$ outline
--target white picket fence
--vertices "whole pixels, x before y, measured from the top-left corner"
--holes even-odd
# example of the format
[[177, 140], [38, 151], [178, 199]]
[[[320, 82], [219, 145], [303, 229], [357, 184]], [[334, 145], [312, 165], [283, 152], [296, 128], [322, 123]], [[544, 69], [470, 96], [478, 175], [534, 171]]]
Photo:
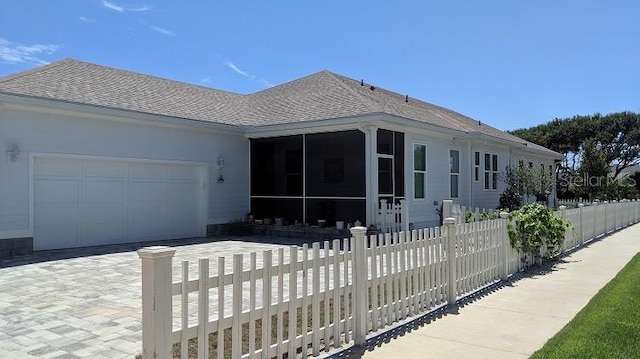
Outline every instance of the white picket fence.
[[375, 224], [378, 231], [382, 233], [391, 233], [404, 231], [408, 231], [409, 219], [409, 209], [406, 200], [400, 200], [399, 203], [387, 202], [387, 200], [380, 200], [377, 211]]
[[[506, 213], [499, 219], [479, 222], [456, 224], [455, 218], [446, 218], [443, 227], [432, 228], [383, 234], [367, 237], [365, 227], [352, 227], [352, 237], [340, 240], [278, 250], [276, 255], [271, 251], [233, 255], [232, 271], [228, 273], [224, 257], [217, 258], [217, 273], [210, 273], [209, 258], [199, 259], [196, 277], [192, 277], [194, 270], [187, 261], [182, 262], [180, 273], [174, 278], [172, 258], [176, 250], [166, 247], [151, 247], [138, 250], [142, 260], [143, 358], [157, 358], [188, 357], [179, 353], [197, 353], [197, 358], [217, 357], [245, 358], [302, 357], [315, 356], [350, 345], [363, 345], [368, 334], [379, 333], [405, 319], [425, 313], [446, 304], [454, 304], [457, 299], [520, 271], [524, 266], [519, 254], [508, 245]], [[556, 212], [569, 220], [577, 230], [575, 235], [569, 230], [562, 249], [568, 250], [640, 220], [640, 202], [624, 201], [568, 210], [564, 208]]]
[[587, 199], [577, 198], [579, 199], [558, 199], [557, 202], [558, 207], [560, 206], [564, 206], [570, 209], [579, 207], [578, 206], [578, 204], [582, 204], [586, 206], [588, 206], [592, 204], [594, 202], [592, 202]]
[[[456, 223], [461, 223], [482, 221], [493, 218], [494, 219], [498, 217], [499, 211], [495, 209], [490, 209], [470, 208], [457, 204], [451, 203], [451, 211], [450, 215], [446, 213], [442, 216], [445, 218], [450, 216], [451, 217], [456, 218]], [[450, 201], [449, 199], [444, 201]]]

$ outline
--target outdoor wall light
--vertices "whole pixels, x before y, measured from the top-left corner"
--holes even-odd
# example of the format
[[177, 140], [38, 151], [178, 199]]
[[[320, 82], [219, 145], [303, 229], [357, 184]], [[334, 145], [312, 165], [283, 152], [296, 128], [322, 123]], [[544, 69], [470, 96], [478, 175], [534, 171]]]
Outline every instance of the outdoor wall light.
[[219, 169], [218, 183], [223, 183], [224, 181], [223, 172], [223, 168], [225, 164], [225, 160], [223, 156], [220, 154], [217, 159], [218, 171]]
[[14, 144], [10, 146], [10, 147], [6, 152], [7, 160], [10, 162], [15, 162], [19, 159], [18, 158], [20, 151], [18, 145]]

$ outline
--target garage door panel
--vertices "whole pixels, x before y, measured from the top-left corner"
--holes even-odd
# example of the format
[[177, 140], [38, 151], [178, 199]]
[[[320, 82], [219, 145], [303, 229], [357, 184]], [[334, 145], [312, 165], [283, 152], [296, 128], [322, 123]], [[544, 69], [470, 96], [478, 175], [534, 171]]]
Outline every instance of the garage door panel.
[[96, 245], [115, 244], [124, 242], [122, 240], [124, 233], [122, 225], [122, 222], [118, 223], [106, 223], [94, 222], [90, 227], [85, 224], [83, 232], [83, 237], [86, 241], [82, 244], [87, 246]]
[[129, 229], [129, 239], [134, 242], [141, 241], [148, 241], [152, 240], [165, 239], [167, 235], [166, 230], [162, 225], [160, 225], [156, 222], [139, 222], [130, 224]]
[[130, 185], [130, 194], [129, 194], [131, 201], [142, 201], [151, 201], [164, 200], [165, 195], [166, 191], [166, 184], [163, 182], [150, 182], [132, 182]]
[[200, 168], [193, 166], [181, 165], [171, 166], [169, 175], [171, 180], [180, 180], [199, 181], [201, 174]]
[[148, 164], [134, 163], [130, 168], [130, 177], [135, 180], [136, 179], [165, 179], [167, 172], [167, 165], [155, 164]]
[[78, 204], [60, 203], [43, 203], [34, 208], [34, 218], [40, 219], [34, 224], [38, 226], [47, 226], [60, 225], [65, 223], [68, 225], [77, 227], [79, 222], [79, 208]]
[[34, 239], [37, 239], [37, 243], [34, 243], [34, 247], [37, 244], [36, 250], [41, 250], [76, 247], [80, 245], [77, 226], [73, 226], [56, 224], [51, 226], [39, 225], [34, 227]]
[[42, 176], [55, 177], [79, 177], [80, 167], [79, 161], [75, 159], [55, 158], [35, 158], [34, 175], [35, 178]]
[[125, 192], [125, 183], [121, 181], [85, 181], [83, 188], [83, 202], [114, 202], [123, 203]]
[[85, 160], [82, 164], [83, 170], [83, 175], [87, 178], [96, 177], [102, 179], [117, 179], [124, 180], [126, 173], [127, 167], [126, 163], [106, 160], [98, 161]]
[[100, 223], [109, 223], [115, 225], [121, 225], [124, 219], [123, 217], [124, 209], [120, 203], [92, 203], [83, 205], [82, 220], [85, 225], [92, 225]]
[[194, 198], [198, 195], [200, 187], [198, 183], [174, 183], [176, 182], [170, 184], [170, 190], [169, 188], [170, 197], [170, 201], [185, 202], [193, 202]]
[[203, 201], [206, 197], [201, 185], [201, 176], [208, 172], [197, 166], [171, 163], [146, 163], [124, 160], [36, 158], [34, 162], [34, 250], [49, 249], [190, 237], [201, 235], [204, 231]]
[[42, 180], [34, 180], [34, 201], [37, 203], [78, 203], [78, 188], [79, 184], [78, 180]]

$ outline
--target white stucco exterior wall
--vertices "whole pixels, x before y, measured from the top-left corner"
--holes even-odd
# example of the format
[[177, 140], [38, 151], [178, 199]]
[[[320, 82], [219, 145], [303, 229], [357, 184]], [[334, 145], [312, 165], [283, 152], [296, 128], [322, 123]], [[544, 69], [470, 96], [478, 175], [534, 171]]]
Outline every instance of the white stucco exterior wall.
[[[31, 104], [0, 102], [0, 145], [3, 153], [0, 159], [0, 238], [32, 237], [32, 225], [30, 215], [30, 155], [34, 153], [92, 156], [120, 159], [197, 162], [206, 165], [209, 174], [206, 180], [208, 201], [207, 224], [225, 223], [237, 218], [244, 217], [249, 210], [249, 142], [240, 130], [215, 128], [205, 125], [194, 126], [176, 119], [167, 119], [146, 115], [71, 105], [65, 106], [58, 103], [52, 108]], [[9, 161], [6, 151], [12, 146], [17, 146], [19, 150], [18, 161]], [[219, 169], [217, 163], [219, 155], [224, 159], [223, 173], [225, 181], [218, 184]]]

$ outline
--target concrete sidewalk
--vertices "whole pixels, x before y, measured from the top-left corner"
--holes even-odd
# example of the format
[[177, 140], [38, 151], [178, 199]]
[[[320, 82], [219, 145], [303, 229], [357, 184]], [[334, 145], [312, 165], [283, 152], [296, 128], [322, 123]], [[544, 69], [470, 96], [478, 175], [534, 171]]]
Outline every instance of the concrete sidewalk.
[[445, 358], [528, 358], [532, 353], [540, 348], [578, 313], [598, 291], [616, 275], [640, 249], [640, 225], [635, 225], [593, 242], [564, 258], [545, 273], [525, 275], [495, 291], [461, 306], [456, 314], [448, 313], [430, 323], [396, 337], [364, 353], [364, 359], [400, 358], [404, 359]]

